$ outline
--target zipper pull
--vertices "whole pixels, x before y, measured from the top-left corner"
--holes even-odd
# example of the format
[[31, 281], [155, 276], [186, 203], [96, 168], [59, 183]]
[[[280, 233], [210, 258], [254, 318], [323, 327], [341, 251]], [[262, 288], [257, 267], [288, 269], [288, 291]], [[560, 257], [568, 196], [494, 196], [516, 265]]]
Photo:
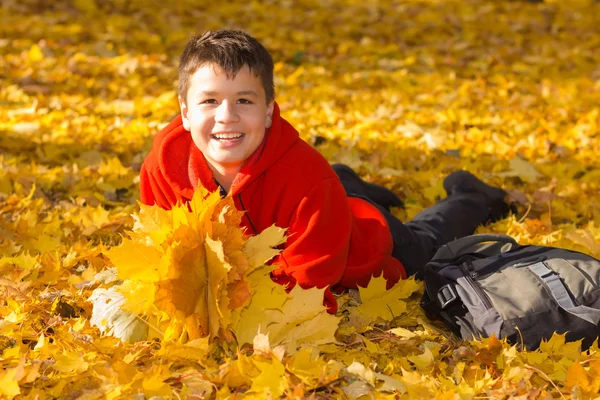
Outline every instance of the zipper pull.
[[479, 274], [475, 269], [473, 262], [470, 259], [466, 261], [467, 266], [467, 270], [471, 278], [476, 278], [480, 275]]
[[467, 259], [466, 262], [467, 268], [469, 272], [474, 272], [475, 268], [473, 263], [471, 259]]

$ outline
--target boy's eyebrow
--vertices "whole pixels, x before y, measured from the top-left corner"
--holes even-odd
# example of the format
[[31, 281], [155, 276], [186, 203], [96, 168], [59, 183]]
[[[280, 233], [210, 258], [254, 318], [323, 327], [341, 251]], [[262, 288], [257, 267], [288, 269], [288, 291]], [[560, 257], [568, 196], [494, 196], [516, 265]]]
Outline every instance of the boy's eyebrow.
[[238, 95], [249, 95], [258, 96], [256, 92], [252, 90], [245, 90], [247, 91], [242, 91], [238, 92]]
[[[241, 91], [237, 92], [237, 95], [252, 95], [258, 97], [258, 95], [255, 91], [251, 90], [243, 90], [245, 91]], [[218, 94], [218, 92], [212, 91], [202, 91], [199, 93], [199, 97], [202, 96], [217, 96]]]

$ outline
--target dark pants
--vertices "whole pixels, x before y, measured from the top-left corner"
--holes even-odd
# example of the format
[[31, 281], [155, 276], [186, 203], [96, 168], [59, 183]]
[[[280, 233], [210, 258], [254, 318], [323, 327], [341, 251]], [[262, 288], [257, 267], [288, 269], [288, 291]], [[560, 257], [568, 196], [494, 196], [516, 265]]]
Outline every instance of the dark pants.
[[369, 201], [379, 209], [387, 220], [393, 238], [394, 244], [392, 256], [402, 263], [408, 275], [415, 275], [422, 278], [421, 272], [425, 264], [432, 258], [439, 247], [454, 239], [473, 234], [478, 226], [487, 222], [489, 215], [489, 206], [488, 201], [484, 195], [479, 193], [455, 193], [441, 200], [432, 206], [422, 211], [410, 222], [403, 223], [386, 209], [369, 198], [366, 189], [354, 180], [344, 178], [344, 175], [338, 173], [348, 196], [359, 197]]

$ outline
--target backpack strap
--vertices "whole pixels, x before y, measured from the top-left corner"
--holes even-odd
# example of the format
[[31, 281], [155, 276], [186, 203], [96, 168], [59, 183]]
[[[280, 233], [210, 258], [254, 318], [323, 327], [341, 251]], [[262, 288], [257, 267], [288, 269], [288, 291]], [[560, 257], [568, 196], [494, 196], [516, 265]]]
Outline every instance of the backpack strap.
[[600, 321], [600, 310], [581, 305], [576, 306], [570, 296], [567, 288], [559, 275], [549, 268], [542, 262], [538, 262], [527, 267], [541, 279], [545, 287], [559, 306], [565, 311], [592, 324], [597, 325]]
[[[439, 248], [436, 253], [433, 259], [448, 260], [455, 259], [464, 255], [481, 249], [481, 244], [487, 242], [492, 242], [493, 244], [504, 245], [509, 244], [511, 248], [519, 245], [512, 236], [497, 234], [477, 234], [464, 237], [454, 240]], [[500, 251], [499, 247], [497, 250]]]

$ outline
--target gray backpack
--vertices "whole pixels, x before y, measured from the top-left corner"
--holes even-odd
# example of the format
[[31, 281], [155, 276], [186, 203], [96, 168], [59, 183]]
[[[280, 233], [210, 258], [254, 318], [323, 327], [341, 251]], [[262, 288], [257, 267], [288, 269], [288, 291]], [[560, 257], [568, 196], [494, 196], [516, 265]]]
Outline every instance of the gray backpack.
[[582, 253], [558, 248], [528, 245], [523, 247], [508, 235], [471, 235], [455, 240], [441, 247], [424, 269], [425, 292], [421, 304], [429, 316], [439, 318], [458, 336], [465, 339], [476, 339], [493, 335], [499, 338], [507, 338], [509, 342], [520, 344], [529, 350], [537, 349], [542, 339], [549, 339], [554, 332], [565, 333], [569, 341], [583, 339], [582, 346], [587, 349], [600, 334], [600, 261]]

